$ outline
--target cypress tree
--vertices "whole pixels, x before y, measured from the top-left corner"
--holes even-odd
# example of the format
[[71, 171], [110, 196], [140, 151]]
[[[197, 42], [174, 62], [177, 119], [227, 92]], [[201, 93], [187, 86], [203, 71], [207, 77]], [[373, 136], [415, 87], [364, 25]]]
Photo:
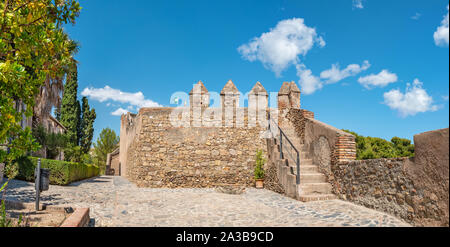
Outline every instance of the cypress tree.
[[96, 118], [96, 116], [95, 109], [90, 109], [90, 108], [87, 97], [83, 97], [82, 100], [82, 107], [81, 128], [81, 136], [80, 143], [81, 149], [83, 153], [88, 153], [92, 144], [92, 142], [94, 131], [93, 125]]
[[82, 136], [81, 123], [81, 107], [80, 102], [81, 101], [77, 100], [77, 106], [76, 110], [77, 118], [77, 128], [76, 141], [76, 145], [78, 146], [80, 145], [80, 141]]
[[68, 144], [72, 146], [78, 146], [79, 127], [80, 109], [79, 102], [77, 99], [77, 91], [78, 87], [77, 76], [77, 68], [75, 64], [69, 73], [68, 72], [66, 83], [64, 89], [61, 106], [60, 113], [60, 121], [67, 129], [66, 133], [67, 139]]

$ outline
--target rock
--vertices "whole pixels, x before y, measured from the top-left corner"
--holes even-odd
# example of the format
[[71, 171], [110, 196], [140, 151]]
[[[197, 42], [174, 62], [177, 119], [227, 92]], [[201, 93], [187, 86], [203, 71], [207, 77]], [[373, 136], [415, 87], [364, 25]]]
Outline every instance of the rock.
[[438, 198], [435, 193], [431, 193], [430, 196], [431, 201], [435, 202], [438, 201]]
[[396, 200], [399, 205], [403, 205], [405, 201], [404, 195], [400, 193], [397, 193], [396, 196]]

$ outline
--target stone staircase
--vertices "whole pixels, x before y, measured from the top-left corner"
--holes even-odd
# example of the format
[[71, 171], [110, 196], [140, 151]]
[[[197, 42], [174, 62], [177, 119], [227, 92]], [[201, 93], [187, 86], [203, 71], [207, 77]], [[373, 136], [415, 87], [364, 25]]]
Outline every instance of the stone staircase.
[[285, 123], [282, 128], [283, 131], [299, 152], [300, 160], [300, 185], [296, 184], [297, 167], [296, 166], [296, 153], [284, 139], [283, 144], [283, 159], [280, 158], [280, 151], [279, 134], [268, 140], [268, 147], [273, 149], [269, 151], [269, 158], [278, 168], [278, 178], [287, 195], [298, 200], [306, 202], [308, 201], [327, 200], [336, 199], [336, 196], [332, 194], [332, 186], [326, 180], [325, 175], [320, 172], [318, 166], [313, 164], [313, 162], [309, 154], [300, 141], [292, 126], [289, 125], [289, 123]]

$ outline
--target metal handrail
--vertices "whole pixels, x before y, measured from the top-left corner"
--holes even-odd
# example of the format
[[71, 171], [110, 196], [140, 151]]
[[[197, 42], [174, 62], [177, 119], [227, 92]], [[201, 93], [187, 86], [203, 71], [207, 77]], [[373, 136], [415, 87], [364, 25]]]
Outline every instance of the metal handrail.
[[282, 130], [280, 126], [273, 120], [272, 121], [270, 114], [270, 110], [268, 113], [268, 130], [271, 131], [271, 122], [278, 128], [280, 135], [279, 133], [280, 143], [280, 159], [284, 159], [283, 148], [283, 136], [288, 142], [293, 150], [294, 150], [296, 154], [296, 158], [293, 157], [293, 156], [289, 151], [287, 152], [293, 160], [296, 160], [296, 168], [297, 172], [296, 177], [296, 185], [300, 184], [300, 157], [299, 152], [295, 147], [291, 141], [287, 136]]

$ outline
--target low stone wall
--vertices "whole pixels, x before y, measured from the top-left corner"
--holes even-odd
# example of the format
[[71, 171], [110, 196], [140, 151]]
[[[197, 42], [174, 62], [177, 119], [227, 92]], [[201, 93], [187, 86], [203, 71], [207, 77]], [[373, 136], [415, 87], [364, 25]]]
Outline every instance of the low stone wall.
[[[126, 177], [141, 187], [215, 187], [221, 184], [235, 184], [249, 186], [254, 186], [253, 176], [256, 151], [261, 148], [267, 154], [265, 139], [261, 139], [262, 127], [175, 127], [171, 125], [170, 118], [171, 108], [142, 108], [133, 121], [139, 123], [140, 127], [135, 137], [127, 149], [126, 160]], [[122, 139], [120, 155], [122, 156]]]
[[285, 190], [279, 179], [280, 175], [278, 172], [278, 165], [276, 162], [278, 156], [279, 158], [279, 152], [276, 151], [275, 139], [268, 139], [266, 140], [267, 146], [267, 161], [264, 167], [265, 173], [264, 184], [264, 188], [281, 194], [285, 194]]
[[406, 174], [404, 167], [406, 162], [412, 162], [406, 158], [396, 158], [394, 159], [377, 159], [340, 162], [332, 166], [331, 170], [333, 174], [334, 180], [329, 182], [333, 185], [333, 193], [337, 195], [340, 199], [351, 201], [364, 206], [389, 213], [397, 216], [411, 223], [414, 217], [414, 209], [413, 196], [416, 201], [419, 195], [411, 180]]
[[449, 156], [448, 129], [423, 133], [415, 136], [415, 158], [407, 158], [378, 159], [338, 162], [331, 167], [334, 180], [329, 182], [333, 185], [333, 192], [342, 199], [354, 202], [361, 205], [395, 215], [417, 226], [449, 226]]

